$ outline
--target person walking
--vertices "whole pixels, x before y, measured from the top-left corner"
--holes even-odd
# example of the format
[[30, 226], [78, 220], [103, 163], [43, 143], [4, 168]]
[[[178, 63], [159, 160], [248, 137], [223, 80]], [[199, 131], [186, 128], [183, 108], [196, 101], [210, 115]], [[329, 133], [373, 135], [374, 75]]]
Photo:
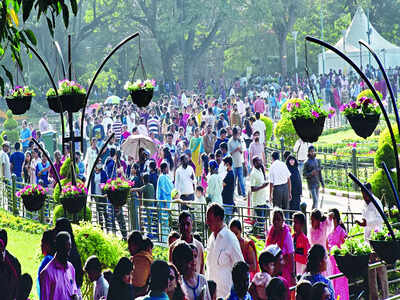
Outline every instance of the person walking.
[[12, 173], [16, 175], [16, 181], [18, 182], [22, 182], [22, 166], [25, 158], [24, 153], [23, 154], [20, 150], [20, 144], [21, 143], [17, 142], [15, 144], [15, 152], [11, 154], [10, 158], [11, 172]]
[[215, 135], [212, 131], [212, 126], [207, 124], [206, 133], [203, 137], [203, 142], [204, 152], [208, 154], [213, 153], [215, 141], [217, 139]]
[[209, 167], [210, 173], [208, 177], [207, 184], [208, 184], [207, 191], [207, 197], [211, 200], [209, 201], [217, 203], [221, 205], [223, 204], [222, 195], [223, 185], [220, 176], [218, 175], [218, 171], [219, 167], [217, 162], [214, 160], [210, 160], [209, 163]]
[[[184, 201], [194, 201], [194, 186], [196, 182], [195, 175], [193, 168], [188, 164], [188, 158], [184, 153], [180, 158], [181, 165], [177, 168], [176, 172], [175, 183], [175, 187], [180, 195], [180, 199]], [[184, 205], [184, 209], [187, 207]]]
[[[108, 178], [106, 173], [103, 169], [102, 163], [97, 163], [91, 182], [91, 194], [96, 195], [102, 195], [104, 194], [103, 190], [101, 186], [106, 183]], [[107, 198], [99, 197], [91, 197], [96, 203], [96, 208], [98, 215], [98, 220], [102, 230], [106, 229], [108, 233], [109, 229], [109, 223], [107, 210]]]
[[162, 236], [162, 240], [165, 241], [167, 240], [166, 235], [168, 235], [168, 222], [169, 214], [165, 210], [165, 208], [170, 208], [170, 203], [172, 199], [171, 194], [174, 186], [172, 182], [171, 178], [168, 173], [168, 163], [164, 161], [161, 163], [160, 168], [161, 173], [159, 177], [158, 177], [156, 193], [156, 198], [159, 202], [158, 201], [158, 205], [161, 210], [159, 210], [159, 214], [158, 219], [161, 224]]
[[225, 212], [226, 222], [229, 223], [230, 219], [232, 219], [234, 211], [235, 204], [234, 201], [234, 174], [232, 170], [232, 157], [230, 156], [226, 156], [223, 160], [225, 166], [227, 171], [225, 176], [223, 180], [223, 184], [222, 197], [224, 210]]
[[266, 160], [265, 155], [264, 146], [261, 142], [260, 144], [260, 133], [257, 131], [256, 130], [253, 134], [253, 143], [252, 141], [249, 147], [249, 157], [252, 168], [253, 166], [253, 161], [254, 157], [259, 156], [262, 160], [261, 164], [262, 163], [264, 165], [266, 164]]
[[300, 204], [302, 192], [302, 183], [301, 176], [299, 172], [298, 163], [296, 159], [293, 155], [289, 155], [286, 160], [286, 164], [291, 174], [290, 178], [291, 184], [291, 199], [289, 205], [290, 210], [300, 210]]
[[264, 168], [260, 156], [255, 156], [252, 161], [253, 168], [250, 174], [251, 197], [251, 201], [252, 205], [255, 209], [255, 213], [257, 216], [257, 223], [264, 225], [265, 220], [266, 210], [269, 206], [267, 204], [267, 187], [269, 183], [267, 180]]
[[235, 236], [227, 227], [224, 223], [224, 210], [218, 203], [213, 203], [207, 208], [206, 222], [211, 232], [207, 244], [206, 279], [215, 281], [217, 285], [217, 298], [225, 298], [229, 293], [233, 284], [231, 272], [232, 268], [236, 262], [244, 261], [239, 242]]
[[324, 183], [321, 171], [322, 169], [320, 160], [316, 158], [316, 154], [314, 146], [310, 146], [308, 149], [308, 158], [304, 165], [303, 174], [304, 178], [306, 178], [309, 191], [311, 194], [313, 202], [313, 209], [318, 207], [319, 195], [319, 188], [320, 182], [324, 190]]
[[286, 165], [286, 164], [279, 160], [279, 152], [276, 151], [272, 153], [272, 163], [269, 171], [270, 191], [270, 201], [272, 198], [273, 206], [278, 207], [284, 210], [289, 209], [289, 202], [291, 199], [291, 183], [290, 178], [291, 174]]
[[246, 197], [245, 184], [243, 173], [243, 144], [239, 134], [240, 134], [239, 128], [235, 126], [232, 131], [232, 136], [228, 142], [228, 151], [232, 158], [233, 164], [233, 168], [235, 179], [236, 184], [236, 177], [238, 181], [239, 195]]
[[255, 115], [256, 117], [256, 121], [252, 124], [252, 128], [253, 132], [259, 131], [260, 143], [263, 144], [266, 142], [265, 139], [266, 127], [264, 122], [260, 119], [261, 117], [260, 113], [258, 112], [257, 111]]
[[301, 139], [299, 138], [296, 142], [293, 148], [293, 150], [296, 155], [296, 156], [298, 163], [298, 168], [301, 175], [303, 172], [304, 164], [308, 157], [308, 149], [312, 144], [305, 142]]

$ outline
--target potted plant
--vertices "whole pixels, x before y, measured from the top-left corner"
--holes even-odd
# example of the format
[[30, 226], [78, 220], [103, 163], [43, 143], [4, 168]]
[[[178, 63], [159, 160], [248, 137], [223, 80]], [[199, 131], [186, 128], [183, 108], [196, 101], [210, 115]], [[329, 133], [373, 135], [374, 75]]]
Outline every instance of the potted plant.
[[304, 100], [295, 98], [287, 101], [285, 109], [283, 110], [285, 115], [290, 119], [291, 119], [296, 132], [301, 139], [305, 142], [313, 143], [317, 141], [323, 130], [326, 117], [331, 118], [335, 113], [335, 109], [331, 108], [329, 109], [329, 113], [322, 108], [322, 100], [320, 100], [316, 103], [312, 103], [309, 98]]
[[[351, 101], [347, 104], [342, 105], [340, 109], [344, 114], [348, 120], [351, 126], [358, 136], [362, 137], [365, 139], [372, 135], [377, 126], [379, 122], [381, 112], [378, 103], [374, 98], [373, 93], [369, 90], [365, 90], [357, 96], [355, 101]], [[378, 94], [379, 97], [382, 97], [381, 94]]]
[[370, 239], [370, 243], [375, 252], [376, 252], [377, 256], [389, 264], [394, 264], [396, 260], [400, 258], [400, 230], [393, 228], [396, 240], [393, 239], [388, 230], [386, 226], [381, 230], [375, 230], [371, 235]]
[[106, 183], [102, 186], [103, 191], [106, 192], [107, 195], [111, 203], [116, 207], [120, 207], [126, 203], [131, 187], [133, 187], [134, 183], [134, 182], [127, 180], [123, 178], [119, 177], [113, 180], [109, 179], [108, 179]]
[[70, 81], [66, 79], [58, 82], [58, 87], [57, 91], [59, 96], [57, 99], [55, 89], [51, 88], [47, 91], [46, 95], [49, 108], [58, 113], [60, 112], [59, 102], [56, 100], [60, 99], [62, 105], [63, 111], [74, 112], [78, 112], [82, 108], [84, 104], [84, 100], [86, 96], [86, 90], [79, 84], [74, 81]]
[[17, 86], [5, 97], [6, 99], [7, 105], [14, 115], [20, 115], [25, 113], [30, 108], [31, 102], [33, 96], [36, 96], [35, 92], [27, 86], [21, 87], [23, 86]]
[[150, 102], [153, 96], [154, 89], [155, 85], [155, 80], [151, 79], [152, 80], [148, 79], [144, 81], [143, 81], [139, 79], [133, 83], [129, 81], [128, 80], [125, 84], [124, 89], [128, 91], [130, 93], [132, 100], [137, 106], [142, 107], [146, 107]]
[[64, 210], [72, 214], [77, 213], [83, 209], [88, 192], [86, 188], [82, 182], [78, 182], [75, 186], [71, 184], [73, 183], [69, 182], [63, 186], [60, 196], [60, 201], [64, 208]]
[[47, 196], [46, 194], [47, 190], [48, 189], [41, 186], [42, 185], [33, 184], [32, 185], [28, 185], [16, 193], [16, 196], [22, 198], [24, 206], [25, 206], [26, 210], [33, 212], [41, 209]]
[[362, 276], [367, 276], [368, 272], [368, 266], [370, 255], [372, 251], [370, 245], [364, 241], [363, 243], [358, 239], [348, 238], [342, 245], [340, 249], [336, 246], [332, 247], [331, 254], [334, 255], [337, 265], [339, 269], [347, 278], [352, 279]]

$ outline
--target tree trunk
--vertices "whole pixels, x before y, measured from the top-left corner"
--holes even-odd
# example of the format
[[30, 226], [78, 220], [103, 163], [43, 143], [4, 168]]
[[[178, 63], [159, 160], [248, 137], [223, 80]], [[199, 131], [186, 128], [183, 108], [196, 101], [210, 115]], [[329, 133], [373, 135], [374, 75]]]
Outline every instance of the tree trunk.
[[192, 89], [193, 87], [193, 73], [195, 65], [195, 59], [191, 56], [184, 56], [184, 88], [187, 89]]
[[281, 69], [281, 73], [284, 79], [285, 78], [287, 77], [287, 42], [286, 38], [287, 34], [280, 34], [278, 35], [279, 49], [280, 63]]
[[169, 52], [162, 48], [160, 48], [161, 60], [163, 72], [164, 81], [170, 81], [174, 79], [173, 71], [172, 70], [171, 65], [171, 60], [172, 56]]

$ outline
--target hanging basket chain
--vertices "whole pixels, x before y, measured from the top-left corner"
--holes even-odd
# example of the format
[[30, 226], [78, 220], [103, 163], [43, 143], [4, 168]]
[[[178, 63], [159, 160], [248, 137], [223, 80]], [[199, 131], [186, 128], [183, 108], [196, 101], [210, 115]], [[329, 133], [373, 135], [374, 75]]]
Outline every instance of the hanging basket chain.
[[131, 81], [134, 82], [135, 77], [137, 70], [140, 64], [142, 71], [143, 76], [143, 80], [146, 80], [147, 78], [146, 72], [143, 63], [142, 58], [141, 43], [141, 39], [139, 34], [139, 40], [138, 44], [139, 48], [139, 54], [137, 63], [133, 74], [132, 79]]
[[[308, 82], [309, 88], [310, 88], [313, 102], [313, 104], [317, 104], [316, 103], [314, 96], [314, 91], [313, 87], [311, 83], [309, 72], [308, 63], [308, 55], [307, 40], [305, 40], [305, 70]], [[317, 96], [319, 95], [316, 92]]]

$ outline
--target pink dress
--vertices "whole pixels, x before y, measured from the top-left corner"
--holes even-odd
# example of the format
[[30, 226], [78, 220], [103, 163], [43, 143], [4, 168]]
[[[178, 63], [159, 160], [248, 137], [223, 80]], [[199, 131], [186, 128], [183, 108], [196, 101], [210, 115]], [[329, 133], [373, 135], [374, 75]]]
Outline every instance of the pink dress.
[[[283, 230], [278, 233], [272, 225], [269, 231], [268, 236], [266, 242], [266, 247], [273, 244], [277, 244], [281, 248], [283, 256], [288, 255], [294, 255], [294, 247], [292, 238], [291, 234], [291, 230], [289, 226], [283, 223]], [[292, 275], [293, 269], [293, 260], [288, 260], [290, 261], [285, 261], [285, 264], [282, 270], [282, 277], [286, 279], [290, 286], [295, 285]]]
[[[339, 225], [328, 235], [328, 245], [329, 251], [333, 246], [337, 246], [340, 248], [344, 242], [347, 235], [346, 231]], [[349, 296], [348, 281], [345, 276], [332, 280], [335, 293], [336, 297], [340, 294], [340, 300], [349, 300]], [[331, 275], [341, 273], [336, 264], [334, 256], [329, 256], [330, 260], [330, 270], [328, 270], [330, 276]]]
[[[326, 217], [326, 221], [320, 222], [320, 225], [318, 229], [315, 229], [311, 227], [309, 231], [309, 236], [308, 236], [310, 244], [311, 247], [316, 244], [320, 244], [321, 245], [327, 250], [327, 240], [328, 234], [332, 229], [332, 220]], [[331, 270], [330, 269], [330, 262], [328, 259], [327, 264], [327, 270], [321, 274], [327, 278], [328, 272], [326, 271]]]

